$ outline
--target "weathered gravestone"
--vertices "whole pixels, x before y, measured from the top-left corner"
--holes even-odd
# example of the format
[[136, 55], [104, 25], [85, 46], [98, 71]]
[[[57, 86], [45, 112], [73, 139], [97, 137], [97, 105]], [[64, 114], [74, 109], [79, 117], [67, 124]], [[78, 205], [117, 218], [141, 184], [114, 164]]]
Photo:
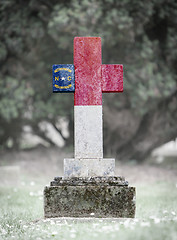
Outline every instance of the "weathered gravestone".
[[123, 92], [123, 65], [102, 65], [101, 48], [101, 38], [97, 37], [76, 37], [74, 40], [74, 64], [58, 65], [53, 65], [53, 92], [74, 92], [74, 117], [75, 139], [75, 159], [64, 159], [64, 177], [55, 177], [50, 186], [46, 186], [44, 190], [44, 209], [45, 217], [88, 217], [92, 216], [97, 217], [135, 217], [135, 187], [128, 187], [128, 182], [122, 177], [116, 177], [114, 172], [115, 168], [115, 159], [103, 159], [103, 152], [102, 113], [102, 92]]

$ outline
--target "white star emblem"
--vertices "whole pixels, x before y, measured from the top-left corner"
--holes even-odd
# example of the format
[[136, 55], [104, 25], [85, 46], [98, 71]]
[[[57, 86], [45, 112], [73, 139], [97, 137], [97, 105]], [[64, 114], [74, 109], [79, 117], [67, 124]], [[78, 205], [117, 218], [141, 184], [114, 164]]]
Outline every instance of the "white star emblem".
[[62, 77], [61, 80], [65, 80], [65, 77]]

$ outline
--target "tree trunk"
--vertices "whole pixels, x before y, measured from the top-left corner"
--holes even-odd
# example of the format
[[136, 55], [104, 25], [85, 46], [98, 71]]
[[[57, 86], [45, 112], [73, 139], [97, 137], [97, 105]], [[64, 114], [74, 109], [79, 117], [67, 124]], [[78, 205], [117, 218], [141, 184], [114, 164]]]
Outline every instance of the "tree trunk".
[[[119, 160], [124, 160], [135, 159], [138, 161], [142, 161], [146, 159], [149, 155], [153, 149], [171, 140], [176, 138], [177, 134], [177, 126], [176, 122], [177, 116], [177, 90], [172, 94], [160, 102], [153, 108], [144, 115], [141, 119], [137, 118], [137, 123], [140, 123], [133, 129], [135, 129], [134, 133], [130, 132], [128, 138], [126, 134], [124, 142], [121, 135], [121, 126], [113, 131], [112, 130], [110, 135], [106, 135], [107, 141], [106, 143], [109, 144], [107, 148], [112, 147], [113, 154], [115, 154]], [[132, 120], [134, 124], [136, 118], [132, 115]], [[120, 142], [118, 137], [116, 136], [120, 136]], [[128, 129], [131, 129], [130, 125]], [[109, 133], [109, 125], [108, 128]], [[114, 140], [117, 139], [117, 141]]]

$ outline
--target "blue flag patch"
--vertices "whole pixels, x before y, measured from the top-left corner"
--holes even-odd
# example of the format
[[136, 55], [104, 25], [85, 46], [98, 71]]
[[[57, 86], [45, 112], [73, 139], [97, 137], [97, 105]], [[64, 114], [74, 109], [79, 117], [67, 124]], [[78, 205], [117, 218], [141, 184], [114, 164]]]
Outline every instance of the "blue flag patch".
[[53, 65], [53, 92], [74, 92], [75, 90], [75, 78], [74, 65], [72, 64], [61, 64], [57, 65]]

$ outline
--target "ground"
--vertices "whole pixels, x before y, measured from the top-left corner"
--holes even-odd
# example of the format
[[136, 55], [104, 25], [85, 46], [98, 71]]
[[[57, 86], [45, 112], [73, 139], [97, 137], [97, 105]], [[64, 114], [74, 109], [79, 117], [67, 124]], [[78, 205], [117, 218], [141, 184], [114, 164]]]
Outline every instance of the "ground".
[[80, 220], [64, 219], [56, 219], [43, 220], [43, 188], [56, 176], [62, 176], [63, 172], [63, 159], [66, 157], [73, 157], [71, 153], [66, 153], [56, 148], [47, 149], [45, 148], [39, 148], [31, 151], [11, 152], [0, 152], [0, 239], [60, 239], [64, 240], [73, 239], [124, 239], [172, 239], [177, 240], [177, 207], [176, 203], [177, 195], [177, 165], [176, 161], [170, 162], [170, 161], [157, 164], [153, 161], [144, 163], [139, 165], [134, 161], [127, 163], [116, 162], [116, 174], [124, 176], [131, 186], [135, 186], [137, 191], [136, 219], [128, 219], [93, 219], [94, 215], [92, 212], [91, 219]]

